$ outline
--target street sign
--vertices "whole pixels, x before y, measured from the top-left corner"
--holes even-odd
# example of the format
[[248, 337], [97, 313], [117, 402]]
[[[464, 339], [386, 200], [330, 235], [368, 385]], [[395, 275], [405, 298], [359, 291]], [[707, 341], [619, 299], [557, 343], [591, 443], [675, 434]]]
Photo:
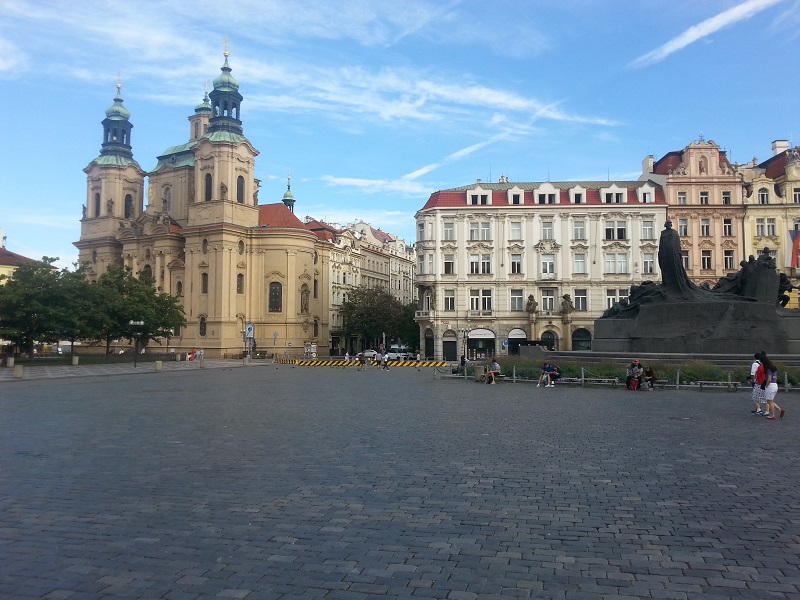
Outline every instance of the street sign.
[[254, 324], [246, 324], [245, 333], [245, 337], [251, 339], [255, 337], [254, 334]]

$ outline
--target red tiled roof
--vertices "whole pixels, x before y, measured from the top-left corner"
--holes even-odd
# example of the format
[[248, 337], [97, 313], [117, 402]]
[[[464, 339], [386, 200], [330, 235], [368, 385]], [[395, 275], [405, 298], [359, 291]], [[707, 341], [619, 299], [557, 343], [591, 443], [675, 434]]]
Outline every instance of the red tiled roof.
[[25, 257], [10, 251], [3, 247], [0, 247], [0, 266], [17, 266], [23, 263], [35, 263], [39, 261]]
[[[504, 184], [498, 189], [496, 184], [480, 184], [482, 189], [491, 192], [491, 207], [514, 209], [514, 205], [508, 205], [508, 190], [515, 188], [522, 192], [522, 206], [561, 207], [605, 204], [599, 190], [615, 186], [625, 192], [627, 204], [640, 204], [637, 193], [639, 189], [648, 183], [647, 181], [619, 181], [585, 182], [574, 182], [551, 182], [558, 196], [559, 204], [540, 205], [535, 201], [534, 194], [543, 184], [535, 183]], [[474, 185], [434, 192], [421, 210], [432, 208], [473, 207], [473, 205], [467, 204], [469, 194]], [[584, 196], [584, 202], [575, 206], [570, 200], [570, 189], [580, 188]], [[661, 186], [650, 182], [655, 191], [654, 204], [666, 204], [665, 196]], [[488, 204], [475, 207], [489, 208]]]
[[680, 165], [683, 160], [683, 151], [673, 151], [668, 153], [654, 163], [653, 170], [653, 174], [667, 175]]
[[307, 229], [304, 223], [283, 203], [277, 203], [259, 205], [259, 225], [264, 226], [286, 228]]
[[319, 221], [315, 219], [310, 219], [305, 223], [305, 227], [314, 233], [320, 240], [329, 241], [335, 240], [336, 236], [341, 231], [324, 222]]
[[788, 162], [787, 150], [780, 153], [766, 160], [758, 165], [759, 168], [764, 168], [766, 178], [775, 179], [784, 175], [786, 166]]

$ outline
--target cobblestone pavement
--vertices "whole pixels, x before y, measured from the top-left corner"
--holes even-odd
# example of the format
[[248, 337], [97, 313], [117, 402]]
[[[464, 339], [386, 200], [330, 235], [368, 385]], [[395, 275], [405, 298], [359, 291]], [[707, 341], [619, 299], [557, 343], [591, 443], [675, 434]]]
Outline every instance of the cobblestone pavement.
[[745, 395], [667, 390], [639, 394], [618, 389], [545, 388], [504, 383], [494, 386], [435, 378], [432, 369], [355, 370], [267, 364], [252, 368], [222, 368], [15, 381], [0, 384], [0, 599], [297, 599], [438, 598], [460, 600], [521, 597], [578, 599], [629, 598], [800, 598], [800, 475], [797, 434], [800, 408], [779, 393], [788, 416], [775, 421], [752, 417]]

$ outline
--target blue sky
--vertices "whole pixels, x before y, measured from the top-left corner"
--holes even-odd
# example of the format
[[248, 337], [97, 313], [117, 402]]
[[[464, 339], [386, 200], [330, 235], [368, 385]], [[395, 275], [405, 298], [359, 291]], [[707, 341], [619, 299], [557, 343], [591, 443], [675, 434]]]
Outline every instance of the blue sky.
[[728, 151], [733, 162], [766, 159], [775, 138], [799, 143], [800, 85], [795, 62], [800, 54], [800, 0], [720, 0], [657, 2], [605, 0], [242, 0], [233, 3], [204, 0], [138, 1], [0, 0], [0, 72], [3, 142], [0, 146], [0, 224], [10, 250], [32, 258], [59, 256], [59, 267], [74, 263], [86, 182], [82, 169], [99, 154], [104, 113], [114, 97], [119, 72], [126, 107], [131, 113], [134, 158], [148, 171], [166, 148], [189, 140], [188, 117], [220, 70], [226, 35], [234, 75], [239, 81], [245, 134], [259, 151], [255, 175], [262, 180], [260, 203], [279, 202], [291, 170], [296, 214], [341, 223], [362, 219], [413, 242], [415, 213], [433, 191], [506, 176], [512, 181], [637, 179], [644, 157], [681, 149], [702, 134]]

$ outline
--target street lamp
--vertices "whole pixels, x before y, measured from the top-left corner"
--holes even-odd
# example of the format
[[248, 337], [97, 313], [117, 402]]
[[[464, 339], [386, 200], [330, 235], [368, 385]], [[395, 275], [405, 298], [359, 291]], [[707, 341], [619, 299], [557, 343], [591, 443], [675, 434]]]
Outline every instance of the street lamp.
[[[134, 367], [138, 366], [137, 365], [138, 351], [138, 345], [139, 339], [142, 334], [142, 331], [133, 331], [132, 335], [134, 338], [135, 343], [134, 360]], [[129, 326], [134, 327], [141, 327], [145, 325], [144, 321], [129, 320]]]

